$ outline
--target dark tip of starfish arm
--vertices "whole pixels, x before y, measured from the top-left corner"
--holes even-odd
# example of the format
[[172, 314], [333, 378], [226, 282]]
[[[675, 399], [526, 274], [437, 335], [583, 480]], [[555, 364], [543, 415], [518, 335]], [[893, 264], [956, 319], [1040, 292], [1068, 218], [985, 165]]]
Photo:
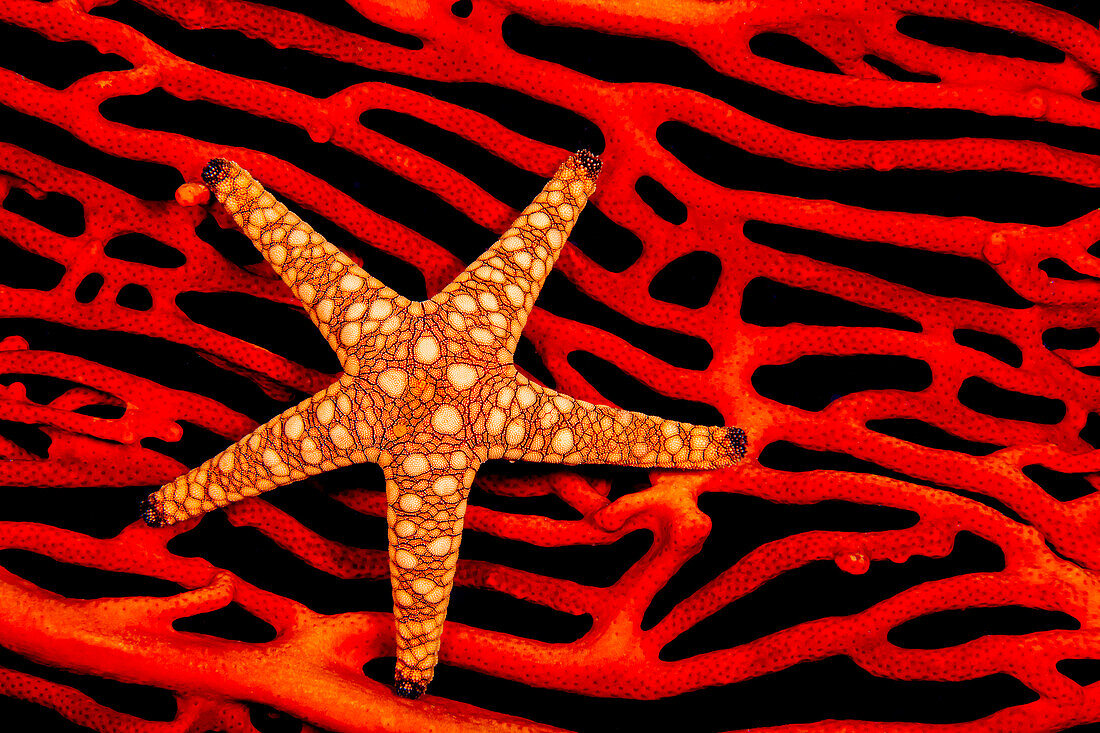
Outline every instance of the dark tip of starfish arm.
[[395, 679], [394, 689], [396, 694], [401, 697], [409, 699], [418, 699], [427, 690], [427, 684], [421, 681], [415, 681], [397, 676]]
[[153, 495], [148, 495], [143, 500], [141, 504], [141, 516], [148, 526], [157, 528], [166, 526], [166, 522], [157, 510]]
[[729, 443], [729, 450], [734, 462], [738, 462], [745, 457], [747, 450], [747, 435], [743, 429], [736, 427], [727, 428], [727, 439]]
[[222, 158], [216, 158], [209, 161], [203, 169], [201, 176], [202, 180], [207, 186], [212, 187], [218, 184], [228, 176], [230, 171], [230, 162]]
[[596, 155], [586, 148], [582, 148], [574, 154], [574, 159], [589, 177], [595, 179], [598, 175], [602, 166], [602, 162]]

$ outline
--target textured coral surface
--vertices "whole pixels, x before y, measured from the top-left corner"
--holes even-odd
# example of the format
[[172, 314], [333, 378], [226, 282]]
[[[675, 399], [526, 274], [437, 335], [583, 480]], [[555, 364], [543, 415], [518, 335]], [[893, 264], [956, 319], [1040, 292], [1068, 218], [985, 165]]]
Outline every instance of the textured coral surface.
[[[953, 730], [1056, 731], [1099, 720], [1100, 504], [1094, 487], [1100, 446], [1100, 261], [1090, 251], [1098, 236], [1100, 32], [1093, 3], [1057, 0], [763, 0], [759, 2], [373, 2], [260, 4], [225, 0], [6, 0], [0, 7], [0, 483], [0, 688], [4, 713], [37, 714], [41, 725], [119, 731], [387, 730]], [[331, 380], [338, 366], [287, 290], [224, 217], [171, 199], [214, 156], [234, 158], [383, 281], [412, 299], [437, 292], [505, 228], [569, 151], [588, 144], [606, 163], [599, 187], [527, 325], [516, 361], [536, 379], [577, 397], [695, 422], [743, 426], [751, 454], [739, 469], [699, 474], [487, 465], [476, 482], [433, 694], [412, 702], [392, 695], [393, 644], [380, 471], [351, 468], [161, 530], [136, 521], [139, 498]]]

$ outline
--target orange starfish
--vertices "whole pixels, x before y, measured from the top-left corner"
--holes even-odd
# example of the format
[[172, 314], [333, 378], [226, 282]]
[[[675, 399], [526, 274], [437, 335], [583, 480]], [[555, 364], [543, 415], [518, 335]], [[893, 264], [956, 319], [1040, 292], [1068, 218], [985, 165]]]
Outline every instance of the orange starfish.
[[353, 463], [378, 462], [386, 478], [389, 555], [397, 641], [396, 691], [406, 697], [419, 697], [433, 676], [457, 560], [468, 493], [478, 467], [486, 460], [499, 458], [565, 464], [593, 463], [704, 469], [724, 467], [738, 461], [745, 453], [745, 435], [741, 429], [692, 425], [574, 399], [529, 381], [513, 365], [513, 355], [534, 301], [594, 188], [601, 163], [593, 154], [583, 150], [571, 156], [503, 236], [438, 295], [424, 302], [411, 302], [376, 280], [279, 202], [235, 162], [212, 159], [201, 173], [204, 182], [295, 294], [338, 356], [344, 371], [336, 383], [282, 413], [193, 470], [147, 497], [143, 518], [153, 526], [173, 524], [285, 484]]

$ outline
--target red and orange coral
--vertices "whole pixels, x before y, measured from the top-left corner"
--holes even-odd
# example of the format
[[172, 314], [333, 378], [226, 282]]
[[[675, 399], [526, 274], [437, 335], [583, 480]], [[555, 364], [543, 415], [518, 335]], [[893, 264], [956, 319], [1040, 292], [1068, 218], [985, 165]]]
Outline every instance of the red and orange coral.
[[[224, 0], [7, 1], [0, 10], [10, 36], [0, 73], [2, 194], [4, 335], [0, 481], [14, 488], [0, 537], [0, 645], [8, 649], [0, 690], [100, 730], [252, 730], [244, 703], [261, 703], [330, 730], [605, 729], [702, 715], [709, 730], [785, 724], [788, 730], [952, 729], [1046, 731], [1100, 719], [1095, 670], [1099, 506], [1094, 489], [1098, 286], [1096, 188], [1100, 35], [1092, 22], [1027, 0], [834, 0], [739, 3], [350, 3], [358, 13], [316, 19], [265, 5]], [[241, 504], [190, 529], [151, 530], [136, 523], [137, 497], [297, 397], [325, 386], [333, 368], [281, 333], [298, 318], [283, 287], [197, 210], [169, 200], [210, 158], [225, 154], [329, 226], [378, 276], [414, 297], [439, 290], [514, 214], [569, 149], [602, 137], [606, 167], [592, 230], [583, 225], [528, 327], [528, 369], [578, 397], [690, 419], [710, 410], [762, 437], [745, 469], [702, 476], [655, 472], [651, 484], [623, 493], [624, 476], [598, 472], [490, 473], [475, 491], [457, 589], [484, 602], [449, 627], [435, 696], [414, 703], [393, 697], [370, 663], [392, 653], [380, 522], [385, 502], [372, 474], [347, 475], [298, 505], [292, 497]], [[79, 693], [100, 677], [173, 692], [174, 721], [148, 721]], [[232, 609], [270, 625], [264, 640], [220, 640], [195, 621]], [[909, 692], [930, 687], [978, 703], [916, 704]], [[153, 579], [148, 593], [129, 594], [116, 573]], [[668, 278], [695, 268], [699, 282], [669, 295]], [[64, 579], [95, 570], [85, 586]]]

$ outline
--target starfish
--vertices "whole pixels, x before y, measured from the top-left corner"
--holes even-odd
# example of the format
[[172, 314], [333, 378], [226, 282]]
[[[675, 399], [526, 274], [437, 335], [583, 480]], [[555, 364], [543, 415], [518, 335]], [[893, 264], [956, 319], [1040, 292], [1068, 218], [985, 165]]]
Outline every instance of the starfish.
[[373, 277], [278, 201], [234, 161], [212, 159], [202, 171], [202, 180], [295, 295], [336, 354], [344, 370], [335, 383], [275, 417], [217, 455], [146, 497], [143, 517], [151, 526], [168, 526], [313, 475], [365, 461], [381, 465], [386, 481], [389, 562], [396, 629], [395, 692], [412, 699], [422, 694], [433, 677], [456, 566], [468, 494], [478, 468], [489, 458], [568, 464], [606, 464], [710, 470], [731, 465], [745, 456], [745, 433], [738, 428], [693, 425], [575, 399], [531, 381], [516, 369], [512, 357], [534, 301], [594, 188], [601, 164], [595, 155], [582, 150], [568, 158], [508, 231], [449, 285], [429, 300], [412, 303]]

